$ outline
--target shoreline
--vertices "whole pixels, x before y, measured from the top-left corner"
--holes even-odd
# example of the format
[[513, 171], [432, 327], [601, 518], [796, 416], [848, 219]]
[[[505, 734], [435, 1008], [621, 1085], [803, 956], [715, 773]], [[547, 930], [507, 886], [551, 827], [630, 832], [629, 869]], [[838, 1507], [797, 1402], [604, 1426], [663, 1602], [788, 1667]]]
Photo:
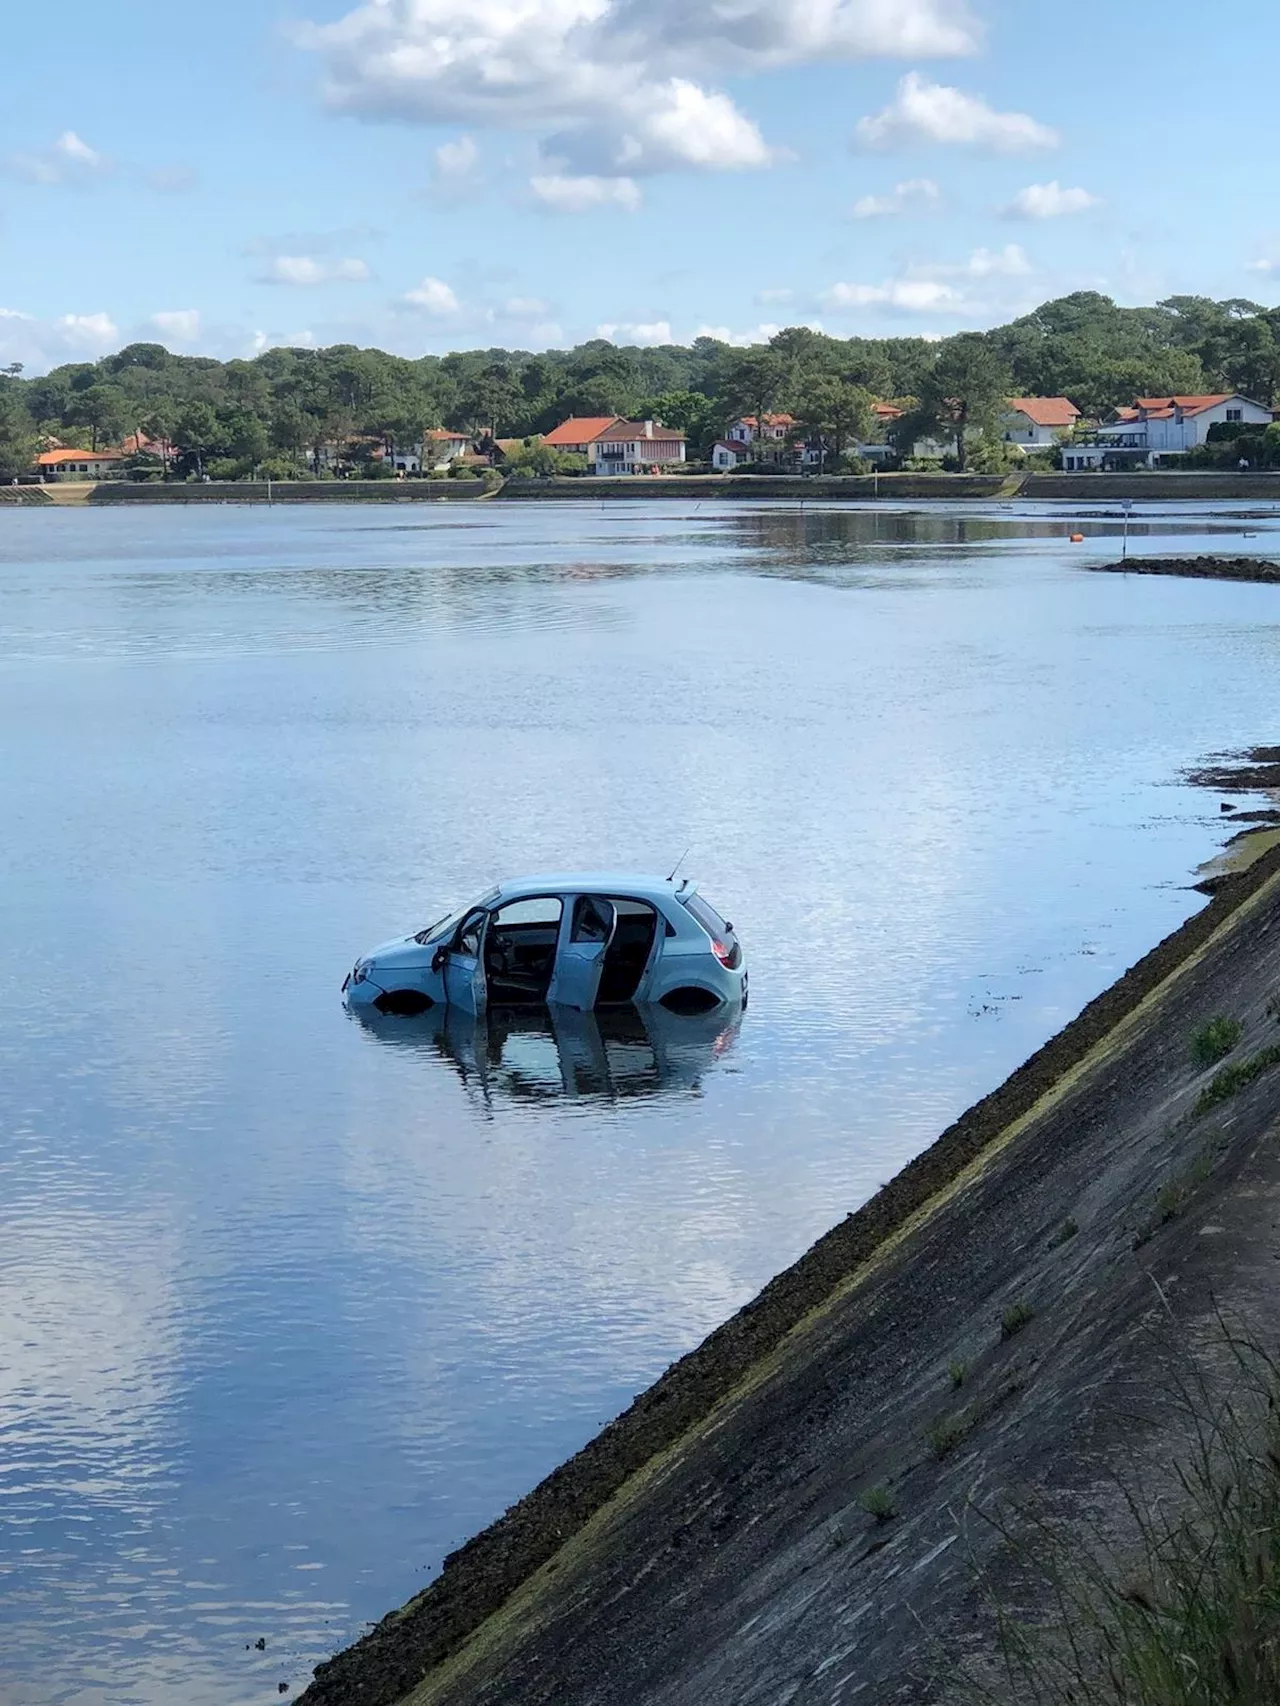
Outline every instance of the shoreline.
[[[455, 1681], [467, 1693], [467, 1666], [484, 1669], [505, 1661], [522, 1642], [565, 1637], [553, 1614], [539, 1615], [538, 1602], [570, 1590], [570, 1573], [594, 1570], [587, 1534], [628, 1521], [623, 1508], [660, 1496], [654, 1486], [677, 1475], [685, 1459], [705, 1449], [712, 1418], [752, 1403], [751, 1392], [775, 1377], [788, 1346], [800, 1357], [797, 1337], [850, 1297], [879, 1264], [895, 1260], [902, 1240], [947, 1219], [959, 1185], [990, 1165], [1097, 1057], [1115, 1053], [1118, 1041], [1182, 974], [1222, 939], [1234, 939], [1236, 916], [1280, 880], [1280, 847], [1272, 846], [1243, 870], [1224, 876], [1212, 900], [1144, 956], [987, 1096], [975, 1104], [863, 1206], [840, 1222], [693, 1351], [674, 1364], [618, 1418], [505, 1514], [447, 1558], [439, 1578], [351, 1646], [315, 1668], [315, 1679], [301, 1697], [307, 1706], [390, 1706], [407, 1698], [452, 1699]], [[963, 1245], [964, 1233], [952, 1225], [949, 1240]], [[808, 1380], [807, 1362], [795, 1380]]]
[[134, 504], [377, 502], [388, 503], [669, 501], [674, 498], [727, 503], [768, 499], [898, 502], [902, 500], [1064, 502], [1108, 505], [1124, 501], [1280, 502], [1280, 471], [1247, 474], [1153, 471], [1135, 474], [1075, 474], [1043, 473], [988, 475], [915, 473], [833, 476], [688, 475], [660, 477], [596, 477], [513, 480], [486, 489], [481, 481], [324, 481], [260, 482], [189, 483], [110, 482], [0, 488], [0, 505], [119, 507]]

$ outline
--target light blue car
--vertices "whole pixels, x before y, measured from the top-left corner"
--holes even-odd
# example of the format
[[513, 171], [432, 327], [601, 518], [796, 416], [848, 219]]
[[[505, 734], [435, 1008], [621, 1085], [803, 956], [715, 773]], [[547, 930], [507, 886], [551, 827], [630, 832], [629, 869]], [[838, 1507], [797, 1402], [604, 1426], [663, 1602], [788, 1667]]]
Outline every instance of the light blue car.
[[410, 1016], [442, 1004], [476, 1015], [491, 1007], [554, 1005], [585, 1011], [630, 1003], [660, 1003], [672, 1011], [693, 1013], [747, 1005], [748, 977], [741, 945], [732, 927], [698, 893], [694, 882], [612, 873], [526, 877], [497, 885], [471, 904], [411, 936], [385, 944], [357, 962], [342, 987], [349, 1007]]

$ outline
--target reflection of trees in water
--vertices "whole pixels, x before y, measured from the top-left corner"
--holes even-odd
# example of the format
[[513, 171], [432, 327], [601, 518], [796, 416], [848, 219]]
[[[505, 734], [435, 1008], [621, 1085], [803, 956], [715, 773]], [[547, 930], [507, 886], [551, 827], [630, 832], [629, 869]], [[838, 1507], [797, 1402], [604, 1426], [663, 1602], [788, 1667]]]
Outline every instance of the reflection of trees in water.
[[392, 1019], [361, 1009], [358, 1020], [381, 1044], [419, 1052], [426, 1060], [451, 1066], [468, 1092], [487, 1107], [503, 1102], [524, 1104], [570, 1100], [612, 1102], [672, 1093], [699, 1094], [704, 1077], [734, 1045], [742, 1014], [676, 1015], [658, 1006], [629, 1006], [584, 1013], [565, 1008], [495, 1009], [478, 1018], [450, 1008], [437, 1008], [415, 1019]]

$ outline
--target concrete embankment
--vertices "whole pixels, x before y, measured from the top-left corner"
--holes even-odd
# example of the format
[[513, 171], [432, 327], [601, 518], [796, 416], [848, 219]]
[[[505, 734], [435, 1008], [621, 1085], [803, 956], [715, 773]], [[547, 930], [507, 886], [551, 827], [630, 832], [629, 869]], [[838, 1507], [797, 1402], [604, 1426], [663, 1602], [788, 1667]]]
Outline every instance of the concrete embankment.
[[[1142, 1450], [1162, 1454], [1171, 1423], [1160, 1398], [1172, 1324], [1183, 1347], [1214, 1328], [1221, 1309], [1242, 1320], [1274, 1320], [1280, 1161], [1280, 848], [1241, 873], [883, 1189], [648, 1390], [620, 1418], [499, 1521], [449, 1559], [438, 1581], [317, 1672], [306, 1706], [635, 1706], [730, 1706], [946, 1700], [959, 1658], [993, 1649], [996, 1635], [974, 1573], [997, 1562], [997, 1531], [962, 1514], [1024, 1484], [1118, 1532], [1125, 1512], [1111, 1473]], [[1218, 1014], [1241, 1021], [1228, 1090], [1192, 1060], [1191, 1036]], [[894, 1514], [879, 1524], [863, 1505], [878, 1488]]]
[[84, 489], [93, 505], [152, 503], [229, 503], [360, 502], [441, 502], [478, 501], [496, 495], [479, 480], [423, 480], [408, 481], [382, 480], [328, 480], [272, 482], [258, 481], [220, 482], [103, 482]]
[[1111, 503], [1121, 500], [1280, 501], [1280, 473], [1249, 475], [1206, 473], [1148, 472], [1144, 473], [971, 475], [902, 473], [880, 475], [811, 477], [730, 475], [613, 478], [603, 477], [508, 481], [501, 494], [502, 501], [589, 500], [679, 498], [738, 500], [780, 499], [797, 500], [1032, 500]]
[[[764, 499], [799, 501], [1037, 500], [1106, 505], [1121, 500], [1224, 502], [1280, 500], [1280, 474], [1150, 473], [969, 475], [900, 473], [874, 476], [775, 477], [746, 475], [698, 475], [632, 478], [588, 477], [510, 480], [497, 490], [486, 490], [479, 481], [412, 480], [396, 481], [295, 481], [185, 482], [106, 482], [74, 488], [94, 505], [150, 503], [473, 502], [495, 498], [503, 502], [687, 500], [758, 501]], [[14, 489], [38, 493], [38, 487]]]

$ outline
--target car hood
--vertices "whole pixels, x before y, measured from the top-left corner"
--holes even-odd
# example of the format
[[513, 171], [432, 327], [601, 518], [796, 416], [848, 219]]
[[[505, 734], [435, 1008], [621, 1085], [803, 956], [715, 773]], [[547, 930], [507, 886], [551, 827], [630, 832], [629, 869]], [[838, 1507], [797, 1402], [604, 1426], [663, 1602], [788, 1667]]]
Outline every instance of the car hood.
[[439, 942], [424, 944], [410, 936], [390, 940], [361, 957], [381, 969], [411, 969], [429, 967], [439, 947]]

